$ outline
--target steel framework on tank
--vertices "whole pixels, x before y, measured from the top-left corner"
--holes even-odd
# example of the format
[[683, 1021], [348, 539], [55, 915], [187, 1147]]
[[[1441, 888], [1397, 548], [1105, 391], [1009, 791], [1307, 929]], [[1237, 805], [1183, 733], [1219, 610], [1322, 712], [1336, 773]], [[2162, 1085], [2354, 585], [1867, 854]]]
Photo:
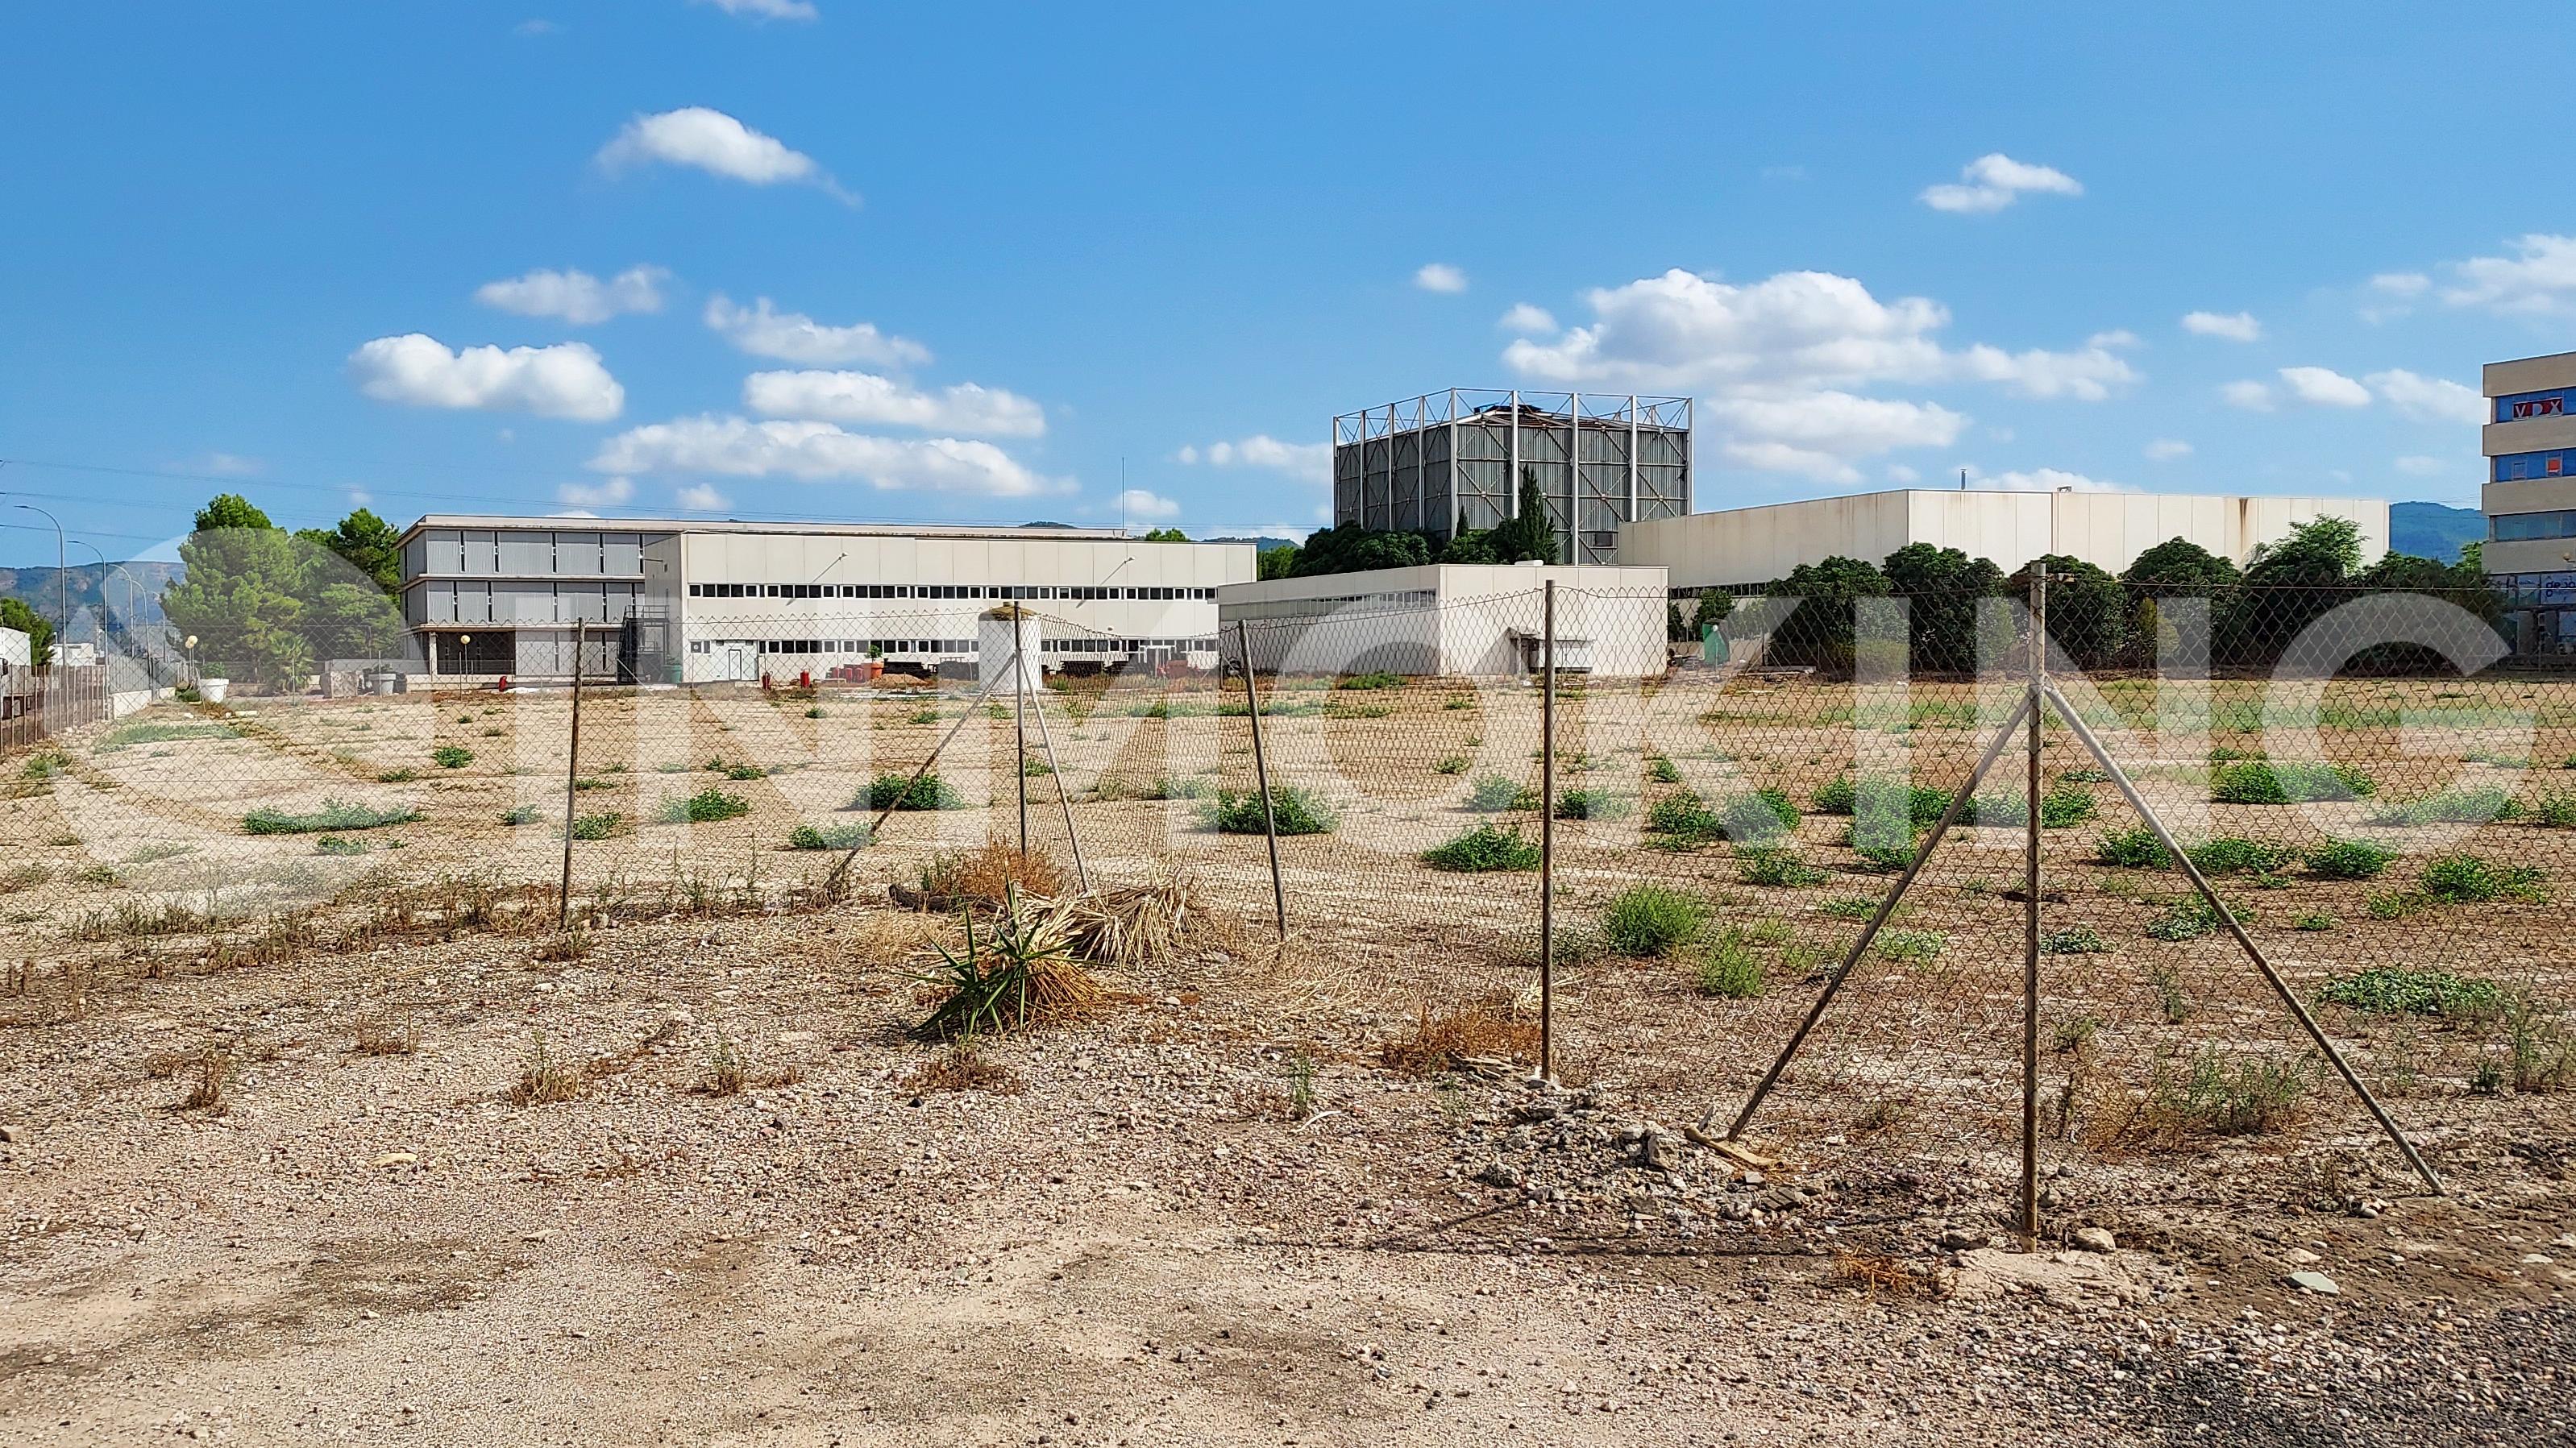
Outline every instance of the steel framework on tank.
[[1334, 520], [1377, 528], [1418, 530], [1444, 539], [1459, 527], [1481, 528], [1517, 515], [1524, 468], [1538, 477], [1556, 522], [1571, 544], [1566, 562], [1615, 563], [1618, 523], [1685, 514], [1690, 510], [1693, 403], [1689, 397], [1483, 389], [1449, 389], [1338, 416], [1333, 425]]

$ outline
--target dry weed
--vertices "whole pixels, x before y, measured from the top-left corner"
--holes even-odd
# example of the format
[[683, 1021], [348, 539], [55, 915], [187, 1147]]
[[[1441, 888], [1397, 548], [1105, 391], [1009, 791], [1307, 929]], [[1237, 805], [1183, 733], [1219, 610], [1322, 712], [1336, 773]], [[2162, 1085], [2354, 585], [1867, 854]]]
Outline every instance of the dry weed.
[[566, 1065], [555, 1059], [544, 1033], [537, 1032], [519, 1076], [510, 1089], [509, 1098], [514, 1104], [522, 1106], [557, 1103], [573, 1100], [583, 1089], [583, 1073], [579, 1067]]
[[941, 853], [921, 869], [917, 889], [896, 884], [890, 888], [896, 903], [912, 908], [947, 911], [968, 905], [1002, 907], [1013, 895], [1050, 898], [1066, 894], [1070, 881], [1064, 871], [1046, 851], [1033, 849], [1024, 854], [1005, 841], [995, 840], [975, 852]]
[[1538, 1020], [1510, 996], [1499, 993], [1474, 999], [1436, 1015], [1426, 998], [1413, 1033], [1408, 1039], [1387, 1041], [1380, 1049], [1383, 1065], [1408, 1075], [1427, 1076], [1454, 1070], [1470, 1070], [1485, 1074], [1504, 1074], [1518, 1061], [1535, 1061], [1539, 1038]]
[[745, 1066], [730, 1036], [719, 1036], [710, 1057], [709, 1076], [706, 1094], [719, 1097], [739, 1095], [745, 1088], [747, 1077]]
[[1837, 1249], [1834, 1254], [1836, 1281], [1871, 1295], [1896, 1295], [1938, 1298], [1948, 1296], [1951, 1281], [1938, 1267], [1917, 1267], [1891, 1256], [1874, 1252]]
[[209, 1046], [196, 1057], [197, 1073], [188, 1093], [177, 1105], [180, 1110], [202, 1111], [217, 1116], [228, 1114], [231, 1102], [230, 1091], [238, 1069], [229, 1052]]
[[554, 934], [538, 944], [531, 952], [532, 960], [543, 963], [566, 963], [583, 959], [591, 953], [593, 943], [587, 929], [575, 927], [569, 930]]
[[1074, 954], [1084, 960], [1123, 968], [1161, 964], [1177, 953], [1195, 929], [1202, 912], [1195, 887], [1187, 877], [1173, 871], [1143, 885], [1109, 888], [1063, 900], [1057, 907]]
[[378, 1016], [369, 1016], [358, 1021], [355, 1034], [355, 1049], [361, 1054], [372, 1056], [408, 1056], [418, 1051], [421, 1037], [420, 1029], [416, 1022], [394, 1020]]
[[972, 1037], [962, 1037], [924, 1063], [906, 1079], [913, 1090], [924, 1092], [982, 1091], [992, 1094], [1017, 1094], [1025, 1085], [1008, 1067], [982, 1058]]

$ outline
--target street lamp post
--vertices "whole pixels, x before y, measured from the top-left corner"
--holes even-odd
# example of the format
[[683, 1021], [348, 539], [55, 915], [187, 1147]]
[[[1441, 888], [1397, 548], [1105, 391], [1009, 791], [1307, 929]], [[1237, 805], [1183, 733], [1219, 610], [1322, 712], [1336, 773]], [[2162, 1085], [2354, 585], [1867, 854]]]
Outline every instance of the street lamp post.
[[69, 621], [66, 542], [60, 521], [47, 510], [23, 503], [11, 505], [21, 510], [33, 512], [45, 517], [52, 523], [57, 536], [58, 559], [57, 578], [58, 608], [58, 633], [57, 656], [59, 660], [60, 649], [69, 644]]

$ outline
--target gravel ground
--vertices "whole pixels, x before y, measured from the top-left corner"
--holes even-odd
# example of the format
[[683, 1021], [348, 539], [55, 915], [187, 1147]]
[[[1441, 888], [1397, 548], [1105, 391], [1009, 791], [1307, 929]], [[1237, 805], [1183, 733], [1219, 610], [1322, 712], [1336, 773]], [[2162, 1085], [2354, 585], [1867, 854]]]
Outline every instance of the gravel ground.
[[[1468, 1074], [1412, 1079], [1379, 1066], [1374, 1047], [1402, 1025], [1222, 945], [1139, 980], [1101, 1016], [985, 1047], [976, 1090], [931, 1089], [935, 1051], [900, 1039], [922, 1008], [913, 950], [939, 926], [879, 909], [603, 930], [574, 960], [525, 937], [486, 935], [98, 986], [76, 1001], [41, 972], [0, 1014], [0, 1442], [899, 1444], [1463, 1444], [2546, 1443], [2566, 1440], [2576, 1208], [2563, 1177], [2576, 1132], [2563, 1098], [2537, 1098], [2437, 1142], [2453, 1195], [2426, 1198], [2366, 1151], [2320, 1175], [2360, 1185], [2334, 1200], [2280, 1198], [2224, 1153], [2072, 1166], [2050, 1180], [2049, 1241], [2025, 1253], [1999, 1235], [2011, 1159], [1911, 1153], [1901, 1126], [1878, 1148], [1745, 1166], [1651, 1120], [1615, 1080], [1561, 1093]], [[568, 1101], [516, 1104], [542, 1032], [547, 1058], [585, 1078]], [[234, 1065], [222, 1111], [184, 1106], [212, 1046]], [[740, 1095], [711, 1091], [722, 1040], [749, 1078]], [[2334, 1297], [2290, 1287], [2297, 1270], [2331, 1274]]]

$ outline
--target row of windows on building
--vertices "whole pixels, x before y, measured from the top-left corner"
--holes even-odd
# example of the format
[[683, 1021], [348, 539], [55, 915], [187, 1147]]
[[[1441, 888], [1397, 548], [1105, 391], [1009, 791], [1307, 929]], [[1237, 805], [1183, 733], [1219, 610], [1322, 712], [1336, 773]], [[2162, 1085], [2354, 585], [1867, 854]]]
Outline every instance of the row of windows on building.
[[2493, 458], [2491, 480], [2498, 482], [2569, 475], [2576, 472], [2576, 449], [2556, 449], [2551, 450], [2499, 455]]
[[2558, 388], [2501, 396], [2493, 399], [2494, 413], [2492, 421], [2500, 422], [2565, 415], [2571, 389]]
[[1217, 596], [1214, 588], [1166, 586], [1130, 587], [1005, 585], [788, 584], [725, 583], [689, 583], [688, 597], [726, 600], [760, 598], [792, 600], [841, 598], [948, 600], [1053, 600], [1076, 601], [1135, 600], [1178, 600], [1211, 601]]
[[[693, 654], [707, 654], [729, 645], [747, 647], [764, 654], [880, 656], [917, 655], [974, 655], [979, 652], [976, 639], [760, 639], [756, 640], [695, 640], [689, 648]], [[1214, 652], [1218, 646], [1214, 638], [1113, 639], [1084, 637], [1043, 640], [1042, 648], [1045, 653], [1083, 655], [1124, 655], [1142, 650], [1161, 649], [1182, 652]]]
[[2495, 541], [2522, 541], [2576, 538], [2576, 509], [2491, 515], [2491, 538]]
[[2489, 582], [2510, 605], [2576, 605], [2576, 572], [2490, 575]]

